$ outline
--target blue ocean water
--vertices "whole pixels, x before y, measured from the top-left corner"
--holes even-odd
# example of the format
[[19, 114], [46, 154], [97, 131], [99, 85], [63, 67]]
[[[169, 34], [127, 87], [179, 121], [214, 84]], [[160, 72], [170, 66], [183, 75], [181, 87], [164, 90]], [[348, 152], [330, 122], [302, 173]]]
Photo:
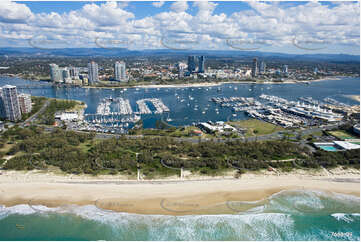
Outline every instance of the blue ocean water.
[[34, 209], [28, 205], [19, 205], [11, 207], [0, 206], [0, 240], [360, 240], [360, 198], [354, 196], [307, 190], [289, 190], [275, 194], [264, 200], [254, 203], [254, 206], [246, 210], [239, 210], [244, 204], [238, 201], [229, 201], [228, 207], [233, 214], [172, 216], [164, 215], [143, 215], [122, 213], [99, 209], [94, 205], [61, 207], [63, 208], [47, 208], [43, 206], [38, 206]]
[[[242, 112], [238, 112], [236, 117], [232, 116], [232, 112], [231, 108], [222, 108], [208, 100], [212, 97], [229, 97], [233, 96], [250, 97], [258, 98], [261, 94], [276, 95], [291, 100], [296, 100], [300, 97], [311, 97], [317, 100], [322, 100], [323, 98], [330, 97], [342, 102], [355, 105], [360, 103], [347, 97], [347, 95], [359, 95], [360, 91], [360, 78], [343, 78], [339, 80], [332, 80], [313, 82], [308, 85], [304, 84], [265, 84], [231, 83], [223, 84], [218, 86], [177, 88], [140, 88], [112, 89], [69, 87], [53, 87], [51, 83], [30, 81], [17, 78], [4, 77], [0, 77], [0, 86], [10, 84], [18, 86], [19, 91], [31, 94], [37, 96], [42, 96], [55, 98], [72, 99], [84, 101], [87, 105], [86, 113], [96, 113], [96, 109], [99, 103], [103, 98], [112, 97], [122, 97], [130, 100], [133, 111], [137, 110], [136, 100], [147, 98], [161, 98], [165, 105], [170, 108], [170, 114], [148, 114], [142, 115], [143, 122], [145, 128], [155, 127], [155, 120], [172, 118], [171, 125], [190, 125], [194, 122], [207, 121], [226, 121], [230, 119], [235, 120], [247, 119], [246, 115]], [[214, 110], [219, 107], [219, 114]]]

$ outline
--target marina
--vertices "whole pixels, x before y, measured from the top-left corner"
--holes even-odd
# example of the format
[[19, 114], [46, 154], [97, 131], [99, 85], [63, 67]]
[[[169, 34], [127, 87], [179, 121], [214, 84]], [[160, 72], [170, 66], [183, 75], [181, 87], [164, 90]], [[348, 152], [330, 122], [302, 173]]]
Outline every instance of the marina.
[[[129, 99], [125, 99], [121, 97], [113, 98], [112, 96], [102, 99], [98, 105], [95, 113], [88, 113], [84, 115], [84, 120], [82, 124], [76, 125], [76, 129], [84, 131], [92, 131], [108, 133], [125, 133], [134, 126], [134, 124], [141, 120], [141, 115], [148, 114], [162, 114], [165, 112], [170, 112], [169, 108], [163, 103], [161, 99], [156, 98], [152, 98], [142, 99], [136, 101], [137, 107], [139, 111], [133, 112]], [[154, 108], [154, 112], [150, 109], [149, 105], [152, 105]], [[168, 114], [167, 121], [171, 121]]]
[[[285, 127], [294, 127], [320, 125], [324, 122], [335, 122], [340, 121], [343, 117], [343, 115], [333, 112], [329, 106], [321, 104], [321, 102], [310, 97], [305, 98], [301, 96], [299, 99], [305, 102], [295, 101], [290, 101], [282, 97], [271, 95], [261, 94], [258, 99], [251, 97], [239, 97], [233, 96], [228, 98], [226, 97], [214, 97], [209, 100], [223, 107], [231, 108], [235, 112], [245, 112], [249, 117], [258, 119]], [[345, 104], [341, 106], [336, 106], [336, 108], [342, 108]]]
[[129, 99], [124, 99], [120, 97], [116, 99], [117, 103], [118, 110], [120, 114], [132, 114], [133, 112], [130, 104]]
[[146, 100], [144, 99], [143, 99], [136, 101], [137, 104], [139, 109], [138, 113], [141, 114], [151, 114], [152, 112], [149, 108], [146, 103]]
[[110, 114], [110, 102], [107, 100], [103, 100], [103, 102], [100, 102], [97, 108], [97, 109], [96, 113], [102, 115], [106, 115]]
[[137, 103], [139, 110], [138, 114], [150, 114], [154, 113], [152, 112], [147, 104], [147, 103], [151, 102], [155, 109], [154, 114], [161, 114], [164, 112], [168, 112], [170, 111], [168, 107], [163, 103], [161, 99], [157, 98], [149, 98], [147, 99], [142, 99], [137, 101]]
[[[359, 95], [359, 78], [344, 78], [340, 80], [331, 80], [316, 82], [312, 82], [308, 85], [300, 84], [266, 84], [232, 83], [221, 84], [217, 87], [199, 87], [145, 88], [110, 89], [102, 88], [54, 87], [49, 83], [40, 83], [12, 77], [0, 77], [0, 85], [19, 85], [19, 91], [33, 95], [64, 99], [72, 99], [82, 101], [87, 105], [84, 114], [84, 119], [90, 122], [99, 122], [102, 117], [106, 125], [112, 125], [111, 118], [118, 120], [125, 118], [130, 118], [135, 115], [140, 116], [144, 128], [155, 128], [156, 121], [163, 119], [175, 126], [192, 125], [196, 123], [212, 121], [245, 120], [250, 118], [248, 111], [256, 111], [261, 114], [268, 116], [266, 111], [277, 113], [281, 116], [287, 113], [281, 109], [285, 103], [282, 99], [287, 100], [290, 104], [288, 110], [304, 103], [305, 107], [299, 107], [305, 110], [316, 104], [323, 110], [335, 110], [335, 102], [330, 103], [330, 98], [350, 107], [342, 107], [340, 111], [347, 111], [353, 105], [359, 105], [358, 101], [345, 97], [349, 95]], [[259, 98], [262, 94], [279, 97], [278, 107], [269, 100]], [[156, 112], [156, 106], [151, 100], [155, 98], [159, 99], [169, 110], [163, 107], [161, 111]], [[286, 117], [295, 117], [309, 123], [309, 119], [288, 112]], [[129, 122], [128, 130], [133, 124]], [[215, 97], [215, 101], [209, 100]], [[27, 87], [22, 89], [23, 85]]]

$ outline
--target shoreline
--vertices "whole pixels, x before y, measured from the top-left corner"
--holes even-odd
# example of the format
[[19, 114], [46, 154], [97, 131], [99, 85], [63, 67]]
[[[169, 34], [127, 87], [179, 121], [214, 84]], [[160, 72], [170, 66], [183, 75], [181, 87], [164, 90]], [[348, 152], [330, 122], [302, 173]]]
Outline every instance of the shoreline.
[[118, 87], [120, 86], [108, 87], [86, 86], [80, 86], [83, 88], [98, 88], [109, 89], [142, 88], [179, 88], [200, 87], [209, 87], [220, 86], [226, 84], [261, 84], [265, 85], [276, 84], [300, 84], [316, 82], [322, 81], [333, 80], [339, 80], [344, 77], [342, 76], [337, 76], [333, 77], [328, 77], [315, 80], [305, 81], [293, 80], [289, 80], [282, 82], [268, 82], [246, 81], [234, 81], [212, 82], [204, 82], [194, 83], [172, 84], [150, 84], [142, 85], [130, 86], [126, 86]]
[[[75, 87], [101, 89], [108, 89], [143, 88], [177, 88], [200, 87], [208, 87], [219, 86], [225, 84], [266, 84], [264, 85], [273, 84], [300, 84], [316, 82], [322, 81], [333, 80], [339, 80], [350, 76], [334, 76], [332, 77], [325, 77], [320, 79], [312, 80], [292, 80], [292, 79], [281, 82], [277, 82], [271, 81], [273, 82], [265, 81], [260, 82], [254, 81], [232, 81], [210, 82], [187, 83], [175, 84], [152, 84], [136, 85], [132, 86], [128, 85], [124, 86], [93, 86], [71, 85], [62, 85], [59, 87], [64, 87], [68, 86]], [[32, 80], [25, 79], [20, 75], [16, 75], [12, 77], [20, 78], [25, 80], [38, 82], [42, 82], [44, 81], [36, 79]], [[8, 77], [12, 76], [2, 75]], [[52, 82], [47, 82], [50, 83]]]
[[352, 100], [360, 102], [360, 95], [346, 95], [344, 96]]
[[323, 191], [330, 194], [335, 193], [345, 194], [360, 197], [360, 175], [355, 171], [337, 174], [333, 173], [329, 174], [320, 172], [313, 174], [305, 172], [276, 175], [268, 172], [261, 174], [245, 174], [239, 179], [226, 177], [210, 180], [203, 179], [195, 180], [169, 180], [133, 181], [117, 179], [107, 180], [99, 177], [71, 176], [64, 176], [47, 173], [8, 171], [0, 176], [0, 204], [7, 206], [26, 204], [31, 206], [42, 205], [49, 207], [59, 207], [73, 205], [94, 205], [98, 208], [120, 212], [139, 214], [175, 215], [208, 214], [231, 214], [236, 212], [229, 208], [229, 201], [245, 201], [258, 203], [281, 191], [296, 190], [310, 190]]

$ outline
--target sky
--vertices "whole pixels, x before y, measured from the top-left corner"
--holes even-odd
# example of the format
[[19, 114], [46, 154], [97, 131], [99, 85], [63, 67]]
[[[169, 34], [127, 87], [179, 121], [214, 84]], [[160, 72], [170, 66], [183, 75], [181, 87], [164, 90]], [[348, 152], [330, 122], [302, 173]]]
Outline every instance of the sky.
[[177, 2], [149, 1], [145, 2], [87, 1], [76, 2], [66, 1], [53, 2], [49, 1], [21, 1], [1, 0], [0, 9], [0, 47], [29, 47], [43, 49], [84, 47], [89, 48], [126, 48], [136, 50], [148, 49], [199, 50], [219, 50], [258, 51], [303, 54], [328, 53], [337, 54], [349, 54], [360, 55], [360, 9], [359, 2], [316, 2], [300, 2], [234, 1], [230, 2], [184, 1]]

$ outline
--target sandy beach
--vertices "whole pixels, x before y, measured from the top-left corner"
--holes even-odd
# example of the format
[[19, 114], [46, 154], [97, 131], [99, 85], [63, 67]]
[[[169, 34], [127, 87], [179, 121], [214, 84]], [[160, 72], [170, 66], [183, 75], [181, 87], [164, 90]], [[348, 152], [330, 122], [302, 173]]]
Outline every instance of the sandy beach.
[[360, 102], [360, 95], [345, 95], [346, 97], [356, 101]]
[[235, 201], [260, 201], [278, 192], [285, 190], [318, 190], [360, 196], [359, 170], [344, 170], [339, 169], [331, 172], [323, 171], [312, 174], [302, 171], [286, 174], [274, 174], [266, 172], [262, 174], [246, 174], [237, 180], [231, 176], [214, 178], [198, 177], [182, 181], [177, 178], [162, 180], [143, 181], [127, 180], [116, 177], [107, 176], [101, 177], [62, 175], [37, 171], [24, 172], [18, 171], [2, 171], [0, 178], [0, 204], [11, 206], [20, 204], [41, 205], [52, 207], [75, 205], [94, 205], [102, 209], [107, 209], [122, 212], [142, 214], [166, 214], [173, 215], [234, 213], [229, 204]]

